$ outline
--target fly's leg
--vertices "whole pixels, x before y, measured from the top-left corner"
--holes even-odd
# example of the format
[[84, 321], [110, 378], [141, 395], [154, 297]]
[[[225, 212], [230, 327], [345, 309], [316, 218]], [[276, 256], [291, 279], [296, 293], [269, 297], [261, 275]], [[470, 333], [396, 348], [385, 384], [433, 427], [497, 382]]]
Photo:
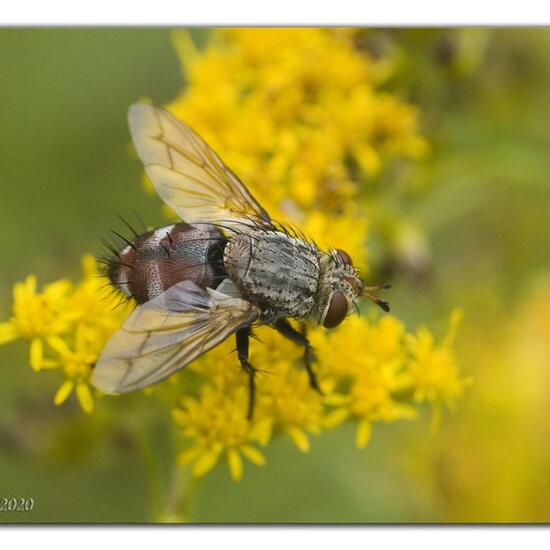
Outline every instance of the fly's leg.
[[301, 333], [295, 329], [286, 319], [279, 319], [273, 324], [274, 328], [284, 336], [296, 344], [302, 346], [304, 349], [304, 354], [303, 358], [305, 367], [309, 377], [310, 386], [322, 395], [323, 393], [319, 385], [315, 371], [313, 369], [312, 363], [317, 359], [313, 348], [306, 336], [304, 327], [304, 333]]
[[251, 327], [246, 327], [238, 330], [236, 333], [236, 341], [238, 357], [242, 368], [249, 376], [249, 398], [247, 415], [247, 419], [251, 420], [253, 416], [255, 401], [255, 379], [256, 369], [248, 362], [249, 352], [249, 340], [251, 333]]

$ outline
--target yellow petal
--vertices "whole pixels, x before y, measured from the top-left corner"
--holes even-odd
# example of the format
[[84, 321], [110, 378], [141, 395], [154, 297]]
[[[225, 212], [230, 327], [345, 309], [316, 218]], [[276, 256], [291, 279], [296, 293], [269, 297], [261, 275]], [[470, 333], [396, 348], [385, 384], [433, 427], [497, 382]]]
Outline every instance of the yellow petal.
[[56, 336], [52, 336], [47, 339], [49, 346], [61, 356], [67, 355], [70, 351], [66, 342], [61, 338]]
[[357, 447], [361, 449], [366, 447], [369, 441], [371, 433], [371, 424], [366, 420], [361, 420], [358, 425], [356, 436], [356, 443]]
[[443, 342], [443, 347], [450, 347], [454, 343], [455, 337], [464, 315], [463, 311], [459, 309], [454, 309], [451, 314], [448, 330]]
[[219, 456], [219, 451], [215, 450], [209, 450], [204, 452], [198, 459], [193, 468], [192, 472], [195, 477], [201, 477], [203, 476], [214, 467], [218, 460]]
[[30, 349], [30, 365], [33, 370], [38, 371], [42, 368], [43, 360], [43, 344], [42, 340], [38, 338], [34, 338], [31, 342]]
[[52, 359], [43, 358], [41, 363], [40, 370], [48, 369], [52, 369], [59, 368], [60, 366], [60, 362]]
[[174, 44], [180, 55], [180, 59], [183, 65], [185, 74], [189, 74], [191, 71], [199, 56], [196, 46], [189, 32], [184, 29], [180, 29], [174, 36]]
[[368, 175], [376, 175], [379, 171], [381, 167], [381, 160], [379, 155], [373, 147], [363, 144], [359, 144], [354, 147], [354, 157], [362, 170], [364, 172]]
[[307, 436], [304, 431], [299, 428], [295, 427], [287, 427], [287, 432], [290, 436], [296, 445], [302, 452], [307, 453], [310, 449], [310, 445], [309, 440]]
[[171, 412], [172, 419], [177, 423], [183, 425], [185, 425], [188, 418], [188, 416], [182, 409], [178, 408], [174, 408]]
[[85, 348], [87, 341], [87, 334], [86, 329], [84, 325], [79, 324], [76, 329], [75, 335], [74, 348], [76, 350], [81, 350]]
[[229, 467], [232, 479], [235, 481], [240, 481], [242, 477], [243, 469], [242, 458], [241, 460], [240, 454], [233, 448], [229, 449], [227, 454]]
[[18, 337], [18, 332], [15, 325], [10, 321], [0, 323], [0, 345], [8, 343], [14, 340]]
[[265, 418], [254, 423], [254, 425], [250, 432], [250, 437], [254, 439], [260, 443], [260, 445], [265, 446], [268, 444], [271, 438], [273, 429], [273, 418]]
[[409, 405], [403, 404], [396, 404], [395, 407], [396, 418], [411, 419], [415, 419], [418, 415], [418, 411], [413, 407]]
[[63, 403], [68, 397], [72, 391], [74, 386], [74, 382], [70, 380], [65, 380], [59, 388], [56, 393], [54, 399], [54, 404], [59, 405]]
[[82, 256], [81, 265], [84, 276], [88, 278], [91, 277], [95, 277], [98, 273], [97, 262], [95, 258], [92, 254], [86, 254]]
[[181, 465], [186, 465], [194, 461], [199, 455], [202, 451], [202, 447], [196, 446], [181, 452], [178, 457], [178, 463]]
[[348, 419], [350, 414], [348, 410], [344, 408], [340, 408], [332, 411], [325, 416], [323, 420], [323, 426], [327, 428], [334, 428], [338, 426]]
[[350, 400], [350, 396], [334, 393], [332, 394], [326, 395], [323, 401], [326, 405], [333, 406], [341, 406], [347, 404]]
[[265, 456], [259, 450], [254, 447], [250, 445], [242, 445], [239, 449], [242, 453], [244, 455], [253, 463], [258, 466], [263, 466], [266, 462]]
[[28, 275], [23, 284], [26, 290], [31, 294], [36, 294], [37, 280], [36, 276], [31, 274], [32, 275]]
[[76, 391], [77, 397], [82, 409], [87, 413], [91, 413], [93, 411], [94, 407], [93, 397], [87, 384], [83, 382], [79, 382], [76, 387]]

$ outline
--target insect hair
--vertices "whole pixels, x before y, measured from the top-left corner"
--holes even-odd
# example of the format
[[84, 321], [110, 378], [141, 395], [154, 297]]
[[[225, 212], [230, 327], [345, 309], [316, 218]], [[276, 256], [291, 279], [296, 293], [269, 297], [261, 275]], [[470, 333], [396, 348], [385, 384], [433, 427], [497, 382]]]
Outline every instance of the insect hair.
[[140, 237], [139, 236], [139, 235], [135, 229], [124, 217], [119, 214], [117, 214], [117, 216], [122, 222], [131, 232], [134, 236], [136, 238]]

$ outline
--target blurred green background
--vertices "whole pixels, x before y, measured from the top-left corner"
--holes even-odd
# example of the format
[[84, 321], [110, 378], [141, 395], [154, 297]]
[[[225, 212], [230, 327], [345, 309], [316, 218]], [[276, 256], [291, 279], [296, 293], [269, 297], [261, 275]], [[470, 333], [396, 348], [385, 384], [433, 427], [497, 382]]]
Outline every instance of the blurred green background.
[[[377, 425], [366, 451], [355, 450], [352, 425], [315, 439], [310, 455], [301, 455], [287, 439], [276, 439], [267, 450], [267, 468], [247, 467], [243, 481], [232, 483], [225, 468], [218, 468], [202, 482], [190, 511], [193, 522], [357, 522], [550, 521], [550, 434], [547, 426], [550, 355], [550, 288], [546, 282], [550, 272], [550, 98], [550, 30], [417, 29], [366, 31], [367, 47], [381, 55], [391, 50], [399, 60], [399, 71], [387, 85], [420, 107], [422, 131], [434, 149], [428, 161], [400, 172], [399, 178], [427, 191], [393, 205], [421, 230], [431, 260], [419, 270], [408, 264], [393, 266], [392, 310], [412, 328], [422, 322], [443, 334], [450, 310], [459, 305], [466, 313], [457, 344], [459, 363], [475, 379], [453, 415], [446, 415], [440, 430], [432, 432], [428, 410], [419, 422]], [[164, 224], [159, 199], [142, 192], [140, 164], [130, 155], [126, 113], [129, 104], [144, 96], [162, 104], [173, 99], [185, 82], [167, 29], [0, 29], [1, 215], [0, 319], [9, 318], [12, 284], [35, 272], [41, 283], [67, 276], [79, 278], [81, 253], [99, 251], [99, 242], [109, 228], [119, 228], [117, 213], [131, 219], [136, 212], [152, 226]], [[152, 516], [148, 461], [159, 459], [159, 485], [167, 484], [172, 450], [158, 402], [126, 396], [116, 411], [121, 422], [112, 427], [100, 412], [89, 418], [73, 402], [54, 408], [50, 401], [59, 381], [54, 373], [37, 376], [27, 366], [26, 345], [20, 342], [0, 349], [0, 497], [34, 497], [33, 512], [0, 514], [0, 522], [147, 522]], [[208, 31], [193, 30], [199, 43]]]

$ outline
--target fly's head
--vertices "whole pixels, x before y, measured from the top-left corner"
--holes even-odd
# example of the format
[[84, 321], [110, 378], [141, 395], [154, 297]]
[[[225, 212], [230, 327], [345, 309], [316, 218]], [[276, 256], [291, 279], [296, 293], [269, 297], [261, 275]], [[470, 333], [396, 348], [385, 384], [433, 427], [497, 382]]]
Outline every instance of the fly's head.
[[357, 306], [358, 299], [363, 296], [368, 298], [375, 303], [385, 311], [389, 311], [389, 304], [377, 297], [372, 292], [389, 288], [387, 284], [371, 287], [364, 284], [349, 255], [343, 250], [338, 249], [322, 256], [320, 262], [320, 277], [316, 300], [316, 307], [313, 313], [314, 321], [326, 328], [333, 328], [339, 325]]

